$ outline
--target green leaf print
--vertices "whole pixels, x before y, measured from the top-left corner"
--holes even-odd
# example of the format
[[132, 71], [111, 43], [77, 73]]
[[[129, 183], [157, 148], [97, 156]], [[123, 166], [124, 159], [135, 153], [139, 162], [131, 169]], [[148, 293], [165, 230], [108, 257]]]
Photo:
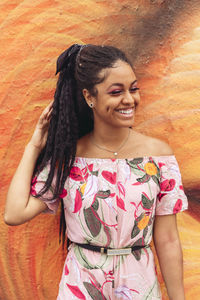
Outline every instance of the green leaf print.
[[139, 164], [143, 162], [143, 157], [138, 157], [140, 158], [134, 158], [136, 159], [130, 160], [131, 161], [126, 160], [129, 165], [131, 166], [132, 165], [133, 166]]
[[97, 211], [99, 207], [99, 202], [96, 196], [94, 203], [93, 202], [92, 207], [95, 208], [93, 209]]
[[151, 216], [149, 220], [148, 226], [152, 225], [152, 223], [154, 219], [155, 218]]
[[131, 233], [131, 237], [132, 239], [137, 236], [140, 232], [140, 229], [138, 227], [138, 223], [141, 219], [142, 221], [142, 219], [144, 215], [144, 213], [140, 213], [142, 214], [138, 216], [140, 217], [136, 217], [138, 218], [135, 220], [133, 228]]
[[[132, 253], [136, 259], [137, 260], [139, 261], [141, 257], [141, 253], [142, 251], [140, 248], [139, 250], [133, 251], [132, 252]], [[143, 244], [143, 238], [141, 238], [137, 240], [133, 245], [134, 246], [142, 246]]]
[[107, 238], [107, 241], [105, 247], [109, 247], [111, 242], [111, 232], [109, 227], [105, 225], [103, 228]]
[[130, 161], [126, 160], [127, 164], [131, 167], [131, 171], [137, 176], [141, 177], [143, 176], [145, 172], [143, 166], [141, 165], [139, 166], [138, 164], [143, 161], [142, 157], [141, 159], [137, 159]]
[[159, 186], [159, 179], [156, 177], [158, 176], [152, 175], [152, 178], [155, 183]]
[[101, 191], [101, 190], [97, 192], [96, 197], [103, 199], [108, 198], [110, 195], [110, 190], [105, 191]]
[[137, 166], [135, 167], [131, 167], [131, 171], [137, 176], [139, 177], [143, 177], [144, 175], [144, 171], [140, 170]]
[[144, 212], [142, 213], [136, 218], [135, 222], [137, 222], [138, 223], [141, 219], [142, 221], [142, 219], [144, 216]]
[[135, 224], [132, 230], [131, 237], [132, 238], [133, 238], [139, 234], [140, 230], [137, 226], [137, 225], [136, 221]]
[[143, 183], [144, 182], [148, 182], [149, 181], [151, 177], [147, 174], [146, 174], [141, 178], [140, 178], [135, 179], [139, 182]]
[[143, 212], [142, 214], [139, 215], [141, 216], [138, 216], [134, 223], [134, 226], [132, 230], [131, 237], [132, 238], [133, 238], [139, 234], [140, 230], [137, 225], [138, 225], [138, 222], [143, 218], [144, 214]]
[[134, 246], [142, 246], [143, 244], [143, 238], [141, 238], [137, 240], [133, 245]]
[[84, 268], [89, 269], [95, 269], [99, 268], [97, 266], [90, 263], [88, 259], [83, 252], [83, 249], [81, 247], [77, 246], [74, 248], [74, 252], [76, 257], [78, 261]]
[[84, 285], [88, 293], [92, 299], [96, 300], [100, 300], [104, 299], [106, 300], [106, 297], [103, 295], [101, 293], [94, 285], [88, 282], [83, 282]]
[[141, 257], [141, 249], [134, 251], [132, 251], [132, 253], [133, 255], [137, 261], [139, 261]]
[[95, 176], [98, 176], [98, 171], [91, 171], [91, 174]]
[[145, 239], [146, 236], [148, 232], [148, 226], [146, 226], [143, 231], [143, 238]]
[[74, 253], [80, 265], [87, 269], [98, 269], [107, 268], [111, 263], [113, 258], [111, 257], [113, 256], [107, 256], [106, 254], [102, 254], [100, 257], [100, 261], [99, 259], [98, 263], [92, 264], [89, 260], [90, 257], [85, 255], [84, 253], [84, 249], [78, 246], [75, 246], [74, 249]]
[[154, 199], [151, 200], [147, 198], [143, 193], [142, 195], [142, 204], [144, 208], [149, 209], [151, 208], [154, 202]]
[[157, 169], [157, 175], [159, 179], [160, 177], [160, 168], [159, 167], [153, 159], [152, 160], [152, 161], [156, 167]]
[[93, 237], [96, 237], [99, 233], [101, 229], [101, 222], [98, 220], [100, 219], [98, 214], [95, 210], [95, 215], [93, 212], [91, 208], [92, 207], [88, 207], [90, 208], [84, 209], [84, 213], [85, 221], [87, 225], [87, 226], [91, 233]]

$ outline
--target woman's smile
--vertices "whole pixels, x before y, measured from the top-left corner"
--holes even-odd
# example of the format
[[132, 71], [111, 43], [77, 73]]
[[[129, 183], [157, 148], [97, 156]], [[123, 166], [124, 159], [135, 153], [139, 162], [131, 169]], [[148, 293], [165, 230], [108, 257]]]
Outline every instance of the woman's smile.
[[118, 109], [114, 110], [119, 114], [120, 117], [128, 119], [129, 118], [133, 118], [134, 114], [134, 108], [126, 108], [122, 109]]

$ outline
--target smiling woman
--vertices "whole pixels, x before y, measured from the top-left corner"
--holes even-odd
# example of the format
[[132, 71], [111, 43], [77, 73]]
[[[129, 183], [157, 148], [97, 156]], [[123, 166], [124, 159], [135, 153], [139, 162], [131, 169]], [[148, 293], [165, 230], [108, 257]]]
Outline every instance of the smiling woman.
[[187, 199], [183, 190], [179, 168], [171, 148], [164, 142], [137, 132], [133, 127], [136, 108], [140, 101], [140, 96], [135, 74], [131, 63], [122, 51], [112, 46], [80, 45], [74, 44], [60, 55], [57, 62], [57, 74], [60, 72], [54, 99], [42, 113], [10, 185], [8, 193], [5, 214], [5, 223], [12, 225], [22, 224], [44, 211], [55, 212], [61, 202], [61, 230], [64, 243], [65, 233], [72, 242], [69, 247], [58, 292], [58, 300], [70, 299], [74, 296], [80, 299], [150, 299], [157, 300], [162, 298], [155, 270], [153, 254], [149, 245], [153, 236], [162, 272], [170, 299], [184, 300], [184, 290], [182, 276], [182, 253], [176, 223], [176, 213], [187, 209]]
[[[138, 91], [137, 82], [132, 66], [128, 63], [121, 60], [117, 60], [109, 70], [107, 69], [102, 70], [99, 75], [100, 77], [104, 78], [104, 81], [96, 85], [96, 89], [98, 93], [96, 97], [92, 96], [87, 89], [83, 89], [83, 93], [87, 103], [93, 103], [93, 107], [94, 121], [98, 123], [98, 127], [106, 126], [110, 125], [112, 127], [111, 131], [113, 132], [113, 127], [115, 127], [118, 135], [122, 127], [132, 126], [134, 119], [134, 111], [140, 100], [140, 96]], [[103, 132], [105, 130], [102, 128]]]

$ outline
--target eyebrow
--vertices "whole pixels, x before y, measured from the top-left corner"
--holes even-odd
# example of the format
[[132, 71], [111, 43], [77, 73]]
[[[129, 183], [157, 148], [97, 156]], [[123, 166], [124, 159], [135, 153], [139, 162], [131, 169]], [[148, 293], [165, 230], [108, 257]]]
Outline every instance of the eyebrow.
[[[123, 86], [123, 84], [121, 83], [114, 83], [110, 85], [107, 90], [114, 85]], [[132, 85], [138, 81], [136, 80], [135, 80], [130, 84]]]

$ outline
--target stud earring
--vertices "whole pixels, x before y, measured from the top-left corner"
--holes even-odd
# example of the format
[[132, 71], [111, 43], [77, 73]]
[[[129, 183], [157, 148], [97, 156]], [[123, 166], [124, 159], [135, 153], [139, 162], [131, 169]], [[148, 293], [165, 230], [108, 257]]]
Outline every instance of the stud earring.
[[93, 107], [93, 103], [90, 103], [89, 105], [92, 109]]

